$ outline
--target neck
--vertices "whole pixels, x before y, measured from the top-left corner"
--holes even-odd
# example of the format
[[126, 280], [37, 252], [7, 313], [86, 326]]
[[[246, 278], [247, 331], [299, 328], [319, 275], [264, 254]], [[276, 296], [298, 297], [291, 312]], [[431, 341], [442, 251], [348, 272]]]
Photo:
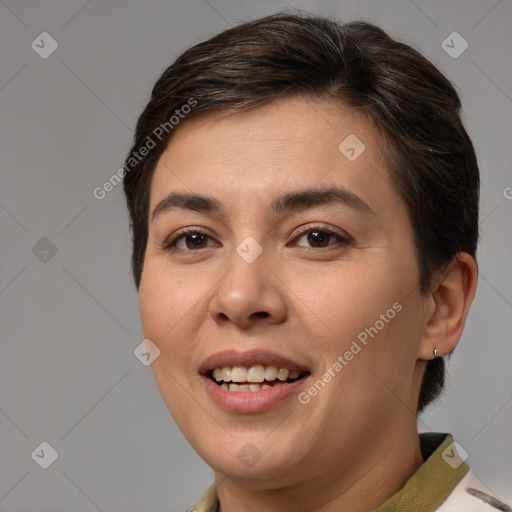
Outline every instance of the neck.
[[359, 457], [356, 461], [345, 462], [337, 467], [329, 467], [321, 474], [314, 477], [295, 479], [286, 476], [286, 481], [296, 482], [281, 486], [282, 476], [276, 479], [270, 473], [264, 487], [261, 480], [256, 487], [253, 482], [241, 481], [229, 476], [216, 475], [217, 488], [222, 512], [254, 512], [264, 510], [268, 512], [278, 512], [303, 509], [309, 512], [345, 511], [356, 512], [372, 512], [403, 487], [408, 479], [414, 474], [423, 462], [420, 449], [416, 424], [391, 429]]

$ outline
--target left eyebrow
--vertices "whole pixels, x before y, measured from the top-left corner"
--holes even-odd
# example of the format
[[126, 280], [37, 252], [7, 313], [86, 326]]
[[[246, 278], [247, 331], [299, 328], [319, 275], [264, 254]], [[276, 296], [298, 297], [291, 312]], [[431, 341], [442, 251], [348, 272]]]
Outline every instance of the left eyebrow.
[[352, 192], [342, 187], [333, 186], [326, 188], [318, 189], [314, 188], [301, 190], [288, 193], [274, 200], [271, 205], [272, 210], [277, 214], [281, 214], [286, 211], [303, 210], [310, 207], [327, 205], [332, 204], [342, 204], [369, 215], [376, 215], [373, 209], [364, 201], [358, 196]]
[[[342, 204], [369, 215], [376, 215], [373, 209], [357, 195], [342, 187], [333, 186], [326, 188], [313, 188], [290, 192], [273, 200], [271, 204], [272, 211], [276, 214], [281, 215], [287, 212], [304, 210], [311, 207], [335, 204]], [[221, 203], [215, 198], [197, 194], [172, 192], [157, 204], [151, 215], [151, 222], [157, 217], [175, 208], [185, 209], [222, 215], [224, 211]]]

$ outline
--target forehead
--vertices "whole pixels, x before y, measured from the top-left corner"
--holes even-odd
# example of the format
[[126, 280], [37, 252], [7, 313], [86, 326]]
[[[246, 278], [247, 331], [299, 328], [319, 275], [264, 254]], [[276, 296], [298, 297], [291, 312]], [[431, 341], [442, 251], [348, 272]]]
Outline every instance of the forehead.
[[374, 189], [377, 197], [384, 189], [392, 193], [388, 172], [385, 168], [382, 139], [378, 131], [364, 114], [333, 101], [292, 97], [243, 112], [221, 111], [209, 112], [185, 121], [173, 131], [167, 150], [161, 156], [157, 164], [151, 186], [151, 208], [171, 190], [212, 195], [226, 200], [270, 203], [273, 197], [296, 188], [339, 185], [349, 189], [369, 200]]

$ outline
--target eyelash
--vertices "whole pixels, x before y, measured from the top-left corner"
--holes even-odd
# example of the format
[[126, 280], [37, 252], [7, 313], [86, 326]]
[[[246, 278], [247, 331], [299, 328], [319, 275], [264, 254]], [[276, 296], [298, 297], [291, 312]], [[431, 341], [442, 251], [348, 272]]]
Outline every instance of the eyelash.
[[[343, 245], [349, 245], [352, 241], [348, 236], [344, 236], [332, 230], [320, 225], [316, 226], [308, 226], [301, 228], [293, 240], [301, 239], [303, 236], [313, 232], [320, 232], [334, 238]], [[187, 236], [195, 234], [200, 234], [212, 239], [211, 237], [202, 231], [196, 228], [184, 228], [184, 229], [164, 241], [161, 249], [170, 251], [176, 249], [176, 243]], [[308, 249], [312, 251], [325, 250], [329, 249], [333, 244], [329, 244], [328, 246], [319, 248], [309, 247]], [[192, 249], [185, 249], [189, 252], [196, 252]]]

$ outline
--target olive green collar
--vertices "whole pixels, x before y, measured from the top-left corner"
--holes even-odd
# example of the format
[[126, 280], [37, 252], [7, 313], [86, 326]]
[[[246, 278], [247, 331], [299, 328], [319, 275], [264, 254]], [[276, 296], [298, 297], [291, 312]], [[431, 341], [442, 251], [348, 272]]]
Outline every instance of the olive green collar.
[[[469, 466], [458, 456], [451, 434], [425, 433], [419, 435], [421, 452], [425, 461], [418, 470], [406, 483], [403, 488], [381, 505], [375, 512], [395, 512], [415, 510], [422, 510], [422, 512], [432, 512], [438, 509], [469, 470]], [[188, 509], [191, 512], [218, 512], [219, 502], [214, 482], [194, 506]]]
[[420, 447], [425, 461], [416, 472], [406, 483], [402, 489], [395, 494], [376, 510], [376, 512], [393, 512], [413, 510], [422, 510], [422, 512], [431, 512], [438, 509], [469, 470], [469, 466], [462, 460], [457, 452], [451, 434], [425, 433], [420, 435]]

